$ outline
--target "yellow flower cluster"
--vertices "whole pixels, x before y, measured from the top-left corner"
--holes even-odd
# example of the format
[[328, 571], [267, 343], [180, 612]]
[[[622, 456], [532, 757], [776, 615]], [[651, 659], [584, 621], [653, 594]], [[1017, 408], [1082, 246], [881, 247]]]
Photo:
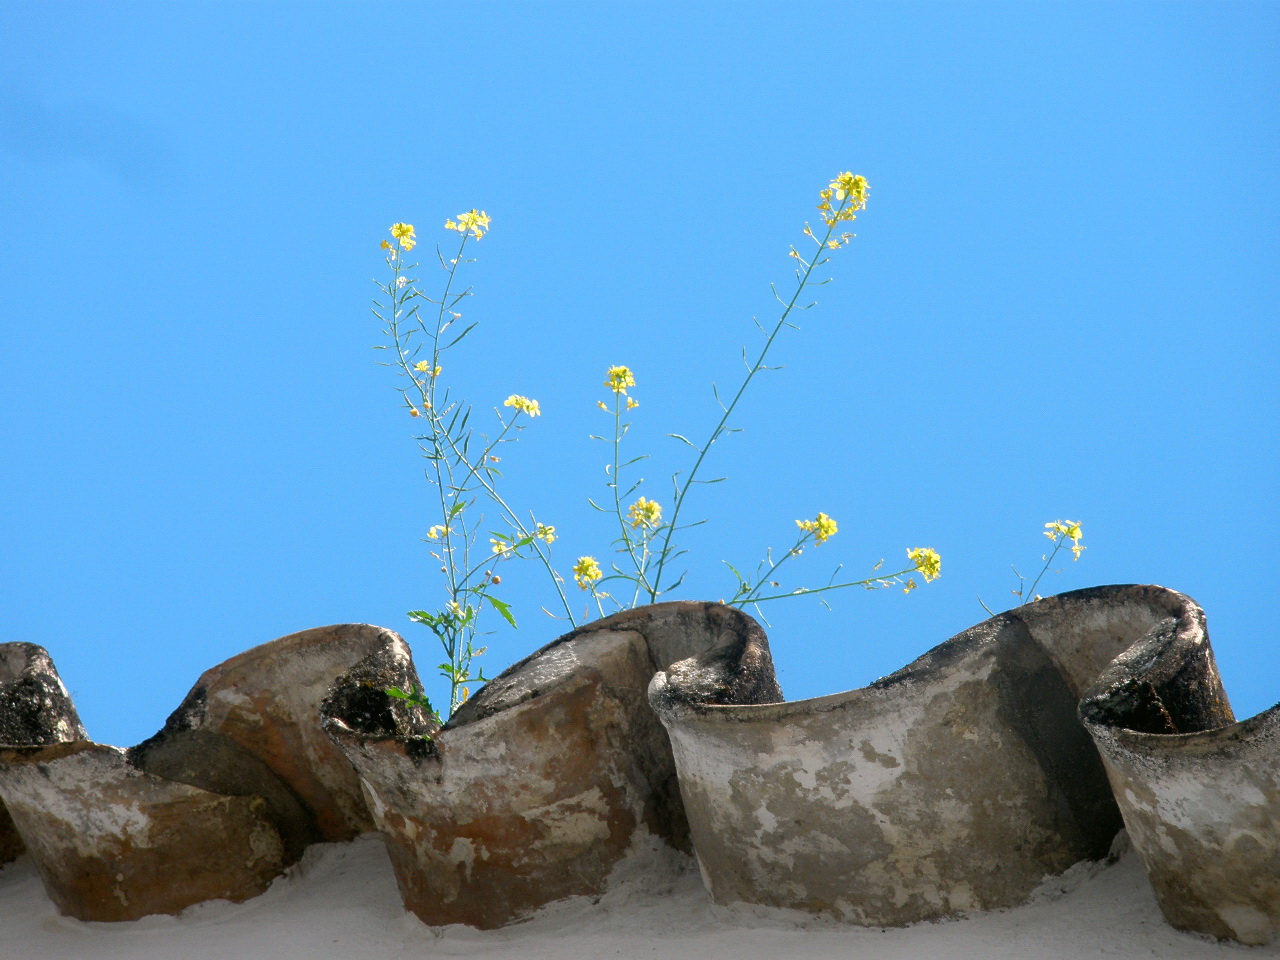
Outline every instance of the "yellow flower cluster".
[[[398, 242], [401, 249], [408, 251], [412, 249], [416, 244], [414, 227], [410, 224], [402, 223], [394, 223], [390, 229], [391, 234]], [[384, 250], [390, 245], [383, 241]]]
[[641, 497], [631, 505], [628, 511], [628, 519], [634, 528], [644, 527], [650, 529], [656, 528], [661, 522], [662, 508], [660, 503]]
[[494, 538], [490, 538], [491, 549], [493, 554], [503, 558], [514, 551], [508, 542]]
[[428, 530], [427, 535], [428, 539], [433, 540], [439, 540], [448, 534], [449, 530], [447, 526], [441, 525], [434, 525]]
[[915, 564], [915, 569], [922, 574], [926, 582], [930, 582], [940, 576], [941, 559], [939, 554], [932, 548], [917, 548], [907, 550], [909, 559]]
[[869, 185], [865, 177], [852, 175], [849, 171], [841, 174], [828, 185], [835, 192], [835, 200], [843, 202], [847, 197], [860, 206], [865, 206], [869, 189]]
[[[870, 185], [864, 177], [846, 172], [838, 175], [820, 194], [821, 201], [817, 208], [823, 214], [824, 222], [829, 228], [833, 227], [839, 222], [856, 220], [855, 211], [865, 208]], [[847, 243], [850, 235], [842, 235], [841, 241]], [[838, 206], [833, 207], [833, 199]]]
[[511, 395], [504, 403], [505, 406], [514, 407], [517, 411], [525, 413], [531, 417], [535, 417], [540, 415], [540, 409], [538, 401], [534, 400], [518, 395]]
[[421, 373], [428, 373], [434, 377], [438, 377], [442, 371], [442, 368], [439, 364], [432, 369], [429, 361], [421, 361], [414, 365], [414, 370]]
[[572, 569], [575, 579], [580, 589], [587, 590], [604, 576], [597, 561], [592, 556], [584, 556], [579, 558], [577, 562]]
[[544, 541], [545, 543], [550, 544], [554, 542], [556, 538], [555, 527], [538, 522], [534, 532], [535, 537]]
[[457, 220], [446, 221], [445, 228], [465, 234], [469, 233], [477, 239], [481, 239], [490, 226], [491, 218], [483, 211], [473, 209], [468, 212], [459, 214]]
[[1043, 534], [1056, 544], [1064, 537], [1072, 541], [1071, 549], [1073, 554], [1073, 560], [1078, 560], [1085, 547], [1080, 542], [1082, 535], [1081, 524], [1069, 521], [1056, 521], [1045, 524], [1046, 529]]
[[797, 520], [796, 524], [802, 531], [814, 533], [816, 545], [820, 545], [838, 532], [837, 521], [820, 511], [814, 520]]
[[608, 387], [616, 394], [625, 394], [628, 387], [634, 387], [636, 382], [632, 373], [628, 367], [620, 365], [610, 367], [607, 373], [607, 378], [603, 385]]

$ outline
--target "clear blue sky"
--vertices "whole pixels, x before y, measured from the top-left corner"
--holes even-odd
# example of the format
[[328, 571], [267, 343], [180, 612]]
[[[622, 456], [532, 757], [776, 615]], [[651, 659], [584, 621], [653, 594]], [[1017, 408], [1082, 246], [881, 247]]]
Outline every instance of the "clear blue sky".
[[[604, 493], [598, 400], [605, 368], [624, 362], [638, 377], [635, 448], [651, 450], [649, 495], [666, 499], [668, 472], [686, 464], [669, 431], [704, 437], [717, 415], [709, 384], [734, 382], [753, 318], [774, 316], [768, 282], [786, 280], [817, 190], [843, 169], [869, 177], [872, 199], [819, 301], [777, 351], [785, 369], [761, 381], [711, 468], [730, 480], [702, 492], [685, 596], [717, 600], [733, 588], [719, 561], [746, 563], [792, 539], [795, 518], [829, 512], [841, 533], [798, 568], [811, 584], [926, 544], [942, 552], [943, 578], [912, 595], [855, 592], [773, 606], [771, 641], [791, 699], [861, 686], [986, 616], [974, 597], [1007, 607], [1011, 565], [1034, 566], [1048, 519], [1081, 520], [1088, 551], [1043, 590], [1148, 581], [1186, 591], [1203, 605], [1236, 712], [1248, 716], [1280, 700], [1275, 619], [1280, 271], [1280, 4], [38, 4], [0, 4], [0, 512], [0, 622], [4, 640], [36, 641], [50, 649], [94, 739], [127, 746], [155, 731], [202, 670], [254, 644], [313, 625], [366, 620], [404, 632], [425, 675], [440, 657], [404, 612], [439, 601], [422, 537], [432, 518], [408, 421], [372, 348], [380, 334], [367, 309], [388, 224], [414, 222], [427, 252], [446, 218], [476, 206], [494, 217], [470, 275], [477, 332], [446, 374], [484, 413], [512, 392], [538, 398], [545, 413], [506, 456], [508, 493], [559, 528], [558, 558], [607, 554], [611, 529], [584, 501]], [[561, 632], [537, 610], [548, 598], [533, 568], [506, 578], [522, 626], [490, 637], [489, 670], [496, 671]]]

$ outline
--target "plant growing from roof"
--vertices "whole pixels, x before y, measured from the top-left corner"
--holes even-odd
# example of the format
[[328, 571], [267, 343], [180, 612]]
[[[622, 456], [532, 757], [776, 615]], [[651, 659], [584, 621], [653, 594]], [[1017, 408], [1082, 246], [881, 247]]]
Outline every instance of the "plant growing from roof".
[[[1041, 556], [1042, 567], [1031, 583], [1015, 567], [1011, 567], [1018, 581], [1018, 586], [1009, 592], [1018, 599], [1017, 607], [1043, 598], [1035, 591], [1039, 584], [1064, 546], [1070, 541], [1073, 562], [1078, 561], [1086, 548], [1082, 543], [1082, 529], [1080, 523], [1068, 520], [1064, 521], [1058, 520], [1046, 523], [1043, 535], [1051, 540], [1054, 546], [1052, 551]], [[978, 596], [978, 602], [991, 616], [996, 615]]]
[[[403, 408], [424, 427], [418, 438], [440, 519], [427, 530], [425, 539], [446, 583], [439, 609], [411, 611], [409, 617], [432, 631], [447, 655], [439, 670], [450, 682], [450, 713], [469, 696], [470, 684], [487, 680], [472, 664], [486, 649], [475, 645], [483, 617], [494, 612], [514, 628], [516, 620], [510, 605], [497, 597], [500, 564], [522, 557], [539, 563], [548, 575], [565, 619], [575, 627], [578, 621], [550, 555], [556, 528], [514, 509], [500, 491], [497, 449], [512, 441], [541, 410], [538, 401], [513, 393], [495, 413], [498, 427], [492, 435], [477, 434], [472, 425], [472, 407], [443, 386], [445, 355], [465, 339], [475, 325], [463, 325], [459, 308], [472, 291], [457, 285], [469, 243], [480, 241], [492, 224], [486, 212], [472, 209], [444, 225], [461, 236], [451, 258], [436, 247], [436, 257], [445, 279], [436, 297], [422, 292], [407, 256], [418, 243], [413, 225], [394, 223], [382, 245], [389, 274], [373, 307], [395, 356], [388, 363], [400, 377]], [[692, 489], [720, 481], [700, 476], [714, 444], [739, 429], [731, 425], [734, 412], [756, 377], [769, 368], [765, 361], [783, 329], [794, 328], [793, 315], [817, 304], [801, 302], [809, 287], [828, 282], [814, 277], [854, 236], [841, 228], [866, 207], [869, 187], [864, 177], [842, 172], [820, 194], [821, 227], [805, 224], [803, 233], [814, 246], [805, 256], [793, 246], [788, 254], [796, 263], [794, 288], [786, 299], [772, 288], [781, 310], [771, 329], [756, 323], [765, 337], [752, 363], [746, 363], [746, 376], [726, 404], [712, 385], [721, 414], [701, 447], [678, 434], [669, 434], [693, 451], [691, 468], [673, 475], [669, 515], [660, 500], [634, 496], [643, 478], [622, 489], [622, 473], [647, 457], [622, 458], [622, 442], [631, 425], [625, 418], [640, 405], [630, 393], [638, 383], [629, 366], [610, 366], [604, 382], [612, 403], [597, 402], [612, 418], [612, 437], [595, 437], [612, 444], [611, 462], [606, 466], [611, 502], [595, 509], [613, 513], [618, 534], [613, 543], [618, 558], [606, 572], [594, 556], [580, 556], [570, 570], [576, 586], [590, 595], [599, 613], [654, 602], [678, 589], [686, 576], [675, 568], [682, 554], [675, 534], [703, 522], [681, 523]], [[907, 550], [907, 564], [891, 573], [879, 573], [883, 559], [863, 579], [839, 580], [839, 566], [824, 586], [782, 589], [778, 569], [810, 546], [821, 547], [839, 531], [835, 520], [823, 512], [797, 521], [798, 535], [778, 560], [770, 551], [749, 577], [727, 564], [738, 584], [729, 603], [740, 607], [850, 587], [915, 589], [917, 572], [927, 583], [940, 575], [940, 556], [930, 547]], [[502, 530], [488, 530], [488, 551], [477, 546], [484, 519], [475, 506], [482, 497], [495, 512]], [[420, 705], [440, 719], [422, 690], [387, 692]]]
[[[478, 435], [472, 424], [472, 408], [443, 385], [445, 355], [464, 341], [476, 324], [463, 325], [459, 308], [472, 291], [457, 285], [469, 242], [479, 242], [491, 226], [491, 217], [474, 209], [446, 222], [445, 228], [460, 235], [451, 258], [436, 247], [436, 258], [444, 276], [441, 293], [433, 297], [420, 291], [415, 273], [419, 265], [405, 260], [417, 243], [414, 226], [399, 222], [390, 227], [391, 239], [381, 241], [390, 278], [378, 285], [384, 300], [375, 300], [373, 310], [390, 342], [378, 348], [394, 351], [390, 365], [402, 379], [399, 390], [406, 412], [424, 427], [416, 439], [427, 466], [426, 475], [435, 495], [440, 520], [427, 530], [425, 539], [445, 581], [443, 604], [438, 609], [410, 611], [410, 619], [428, 628], [440, 643], [447, 659], [438, 666], [450, 685], [450, 714], [469, 696], [471, 684], [487, 682], [482, 669], [473, 671], [473, 661], [486, 651], [475, 643], [484, 614], [493, 611], [513, 627], [517, 624], [509, 603], [498, 597], [501, 564], [521, 556], [536, 557], [548, 570], [567, 615], [572, 616], [559, 579], [550, 563], [550, 547], [556, 538], [555, 527], [515, 512], [499, 492], [498, 450], [541, 413], [538, 401], [513, 393], [495, 413], [499, 427], [493, 435]], [[473, 510], [480, 495], [496, 508], [503, 529], [488, 532], [488, 549], [478, 545], [484, 519]], [[416, 703], [440, 719], [423, 690], [392, 690], [390, 694]]]
[[[620, 447], [632, 423], [623, 418], [640, 405], [628, 392], [637, 385], [634, 374], [626, 365], [609, 368], [604, 384], [613, 394], [611, 402], [598, 401], [598, 406], [612, 417], [612, 436], [597, 438], [612, 443], [612, 458], [606, 469], [612, 503], [604, 508], [592, 501], [594, 508], [615, 513], [619, 534], [613, 545], [620, 559], [606, 576], [593, 557], [580, 558], [592, 576], [575, 576], [580, 588], [589, 592], [603, 616], [605, 599], [620, 608], [655, 601], [681, 586], [686, 572], [675, 573], [673, 563], [686, 552], [680, 549], [674, 535], [704, 521], [681, 524], [681, 517], [693, 487], [717, 483], [725, 478], [704, 479], [699, 475], [714, 444], [739, 429], [731, 425], [735, 410], [758, 374], [769, 369], [765, 361], [784, 328], [796, 329], [792, 316], [817, 304], [801, 302], [807, 288], [829, 282], [815, 277], [815, 272], [827, 264], [832, 253], [847, 246], [854, 235], [840, 228], [866, 207], [870, 187], [865, 178], [846, 172], [837, 176], [820, 194], [821, 226], [816, 230], [806, 222], [803, 233], [813, 245], [807, 257], [793, 246], [788, 254], [796, 263], [794, 288], [786, 299], [772, 287], [781, 310], [771, 329], [756, 323], [764, 337], [753, 362], [747, 363], [747, 350], [742, 351], [746, 374], [727, 404], [712, 385], [722, 415], [700, 447], [680, 434], [668, 434], [691, 450], [693, 461], [689, 471], [673, 475], [670, 516], [665, 519], [661, 503], [642, 497], [623, 508], [644, 481], [639, 479], [622, 491], [622, 471], [648, 458], [642, 455], [623, 460]], [[940, 574], [940, 557], [931, 547], [907, 550], [907, 565], [891, 573], [880, 573], [882, 559], [865, 579], [839, 580], [839, 566], [824, 586], [782, 589], [778, 571], [789, 560], [800, 555], [808, 545], [820, 546], [837, 533], [837, 522], [821, 511], [814, 519], [797, 520], [798, 538], [776, 560], [771, 549], [748, 577], [724, 561], [738, 584], [728, 604], [754, 607], [759, 614], [759, 603], [856, 586], [874, 590], [898, 585], [908, 594], [919, 585], [913, 575], [918, 572], [927, 583]], [[616, 596], [603, 588], [615, 581], [630, 595]]]

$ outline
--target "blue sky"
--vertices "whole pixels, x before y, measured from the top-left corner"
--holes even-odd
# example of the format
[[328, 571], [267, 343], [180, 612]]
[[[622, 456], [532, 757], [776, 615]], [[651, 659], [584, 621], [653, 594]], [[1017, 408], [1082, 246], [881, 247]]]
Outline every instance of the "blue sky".
[[[427, 252], [446, 218], [476, 206], [494, 217], [469, 274], [476, 331], [445, 374], [485, 415], [511, 392], [538, 398], [544, 413], [505, 456], [507, 493], [559, 528], [558, 559], [608, 555], [611, 528], [584, 501], [604, 494], [601, 381], [610, 364], [629, 364], [638, 379], [634, 442], [653, 498], [667, 500], [668, 474], [688, 465], [670, 431], [704, 438], [717, 416], [709, 385], [736, 383], [740, 351], [775, 314], [768, 283], [785, 281], [819, 188], [843, 169], [867, 176], [872, 200], [813, 308], [776, 348], [781, 370], [758, 381], [710, 469], [730, 479], [698, 494], [684, 597], [719, 599], [733, 590], [721, 560], [745, 565], [792, 540], [795, 519], [825, 511], [840, 521], [840, 535], [796, 564], [801, 580], [819, 585], [837, 562], [854, 574], [923, 544], [941, 551], [944, 576], [916, 593], [852, 591], [768, 608], [782, 687], [792, 699], [861, 686], [985, 617], [975, 597], [1005, 608], [1014, 564], [1026, 571], [1044, 551], [1043, 523], [1064, 517], [1082, 522], [1088, 551], [1042, 586], [1043, 593], [1105, 583], [1158, 582], [1201, 602], [1236, 713], [1249, 716], [1280, 700], [1272, 604], [1277, 518], [1277, 315], [1280, 308], [1280, 6], [1273, 4], [61, 4], [0, 5], [7, 50], [0, 81], [0, 621], [5, 637], [49, 647], [94, 739], [126, 746], [153, 733], [202, 670], [250, 646], [311, 625], [366, 620], [404, 632], [425, 675], [440, 657], [404, 612], [440, 601], [422, 537], [433, 518], [407, 418], [372, 348], [381, 338], [368, 308], [388, 224], [412, 221]], [[558, 635], [538, 572], [513, 566], [506, 585], [521, 626], [489, 637], [491, 673]]]

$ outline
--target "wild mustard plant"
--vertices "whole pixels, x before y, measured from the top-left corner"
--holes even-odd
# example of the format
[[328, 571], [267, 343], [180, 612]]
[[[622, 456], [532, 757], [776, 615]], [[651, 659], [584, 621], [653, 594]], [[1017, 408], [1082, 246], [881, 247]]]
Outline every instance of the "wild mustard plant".
[[[555, 527], [516, 513], [499, 493], [498, 449], [515, 438], [541, 410], [537, 401], [515, 393], [504, 400], [509, 416], [494, 408], [498, 429], [491, 435], [478, 434], [472, 424], [472, 408], [443, 385], [445, 355], [464, 340], [476, 324], [461, 326], [462, 313], [457, 309], [472, 291], [458, 288], [459, 270], [470, 261], [465, 256], [469, 242], [480, 242], [492, 223], [484, 211], [470, 210], [444, 225], [461, 236], [451, 258], [436, 247], [436, 256], [444, 277], [441, 294], [433, 298], [419, 290], [416, 264], [405, 261], [418, 242], [413, 225], [397, 222], [390, 229], [392, 239], [381, 241], [389, 278], [378, 284], [383, 300], [375, 300], [373, 313], [383, 324], [388, 343], [378, 347], [395, 353], [389, 363], [403, 380], [399, 389], [407, 414], [421, 422], [423, 432], [416, 437], [434, 491], [440, 521], [429, 527], [424, 538], [445, 582], [443, 604], [436, 610], [412, 610], [407, 616], [431, 630], [447, 655], [439, 670], [450, 681], [450, 714], [468, 698], [472, 684], [487, 682], [482, 669], [473, 670], [474, 660], [486, 651], [475, 644], [485, 612], [490, 609], [514, 627], [517, 623], [509, 604], [498, 597], [501, 564], [522, 556], [537, 557], [551, 575], [567, 615], [572, 616], [559, 579], [551, 566], [549, 548], [556, 538]], [[489, 531], [487, 550], [476, 546], [485, 518], [474, 509], [481, 495], [496, 508], [502, 530]], [[422, 690], [387, 692], [420, 705], [438, 720], [442, 719]]]
[[[1035, 590], [1050, 568], [1058, 554], [1069, 540], [1073, 563], [1078, 561], [1086, 548], [1082, 543], [1082, 529], [1080, 523], [1067, 520], [1046, 522], [1043, 534], [1054, 544], [1053, 551], [1041, 556], [1043, 566], [1028, 587], [1028, 579], [1022, 576], [1015, 567], [1011, 567], [1018, 581], [1018, 586], [1010, 591], [1018, 600], [1017, 607], [1042, 598]], [[995, 616], [994, 612], [978, 597], [979, 602], [990, 615]]]
[[[513, 393], [502, 405], [514, 411], [508, 416], [495, 408], [499, 428], [492, 437], [473, 432], [470, 406], [442, 387], [443, 357], [474, 329], [474, 323], [455, 332], [463, 316], [456, 309], [473, 291], [456, 287], [469, 242], [482, 239], [492, 222], [484, 211], [472, 210], [443, 225], [461, 236], [452, 258], [435, 249], [444, 276], [443, 291], [435, 298], [422, 293], [414, 273], [419, 265], [404, 262], [417, 243], [414, 226], [398, 222], [382, 245], [390, 278], [378, 285], [386, 302], [375, 301], [374, 309], [395, 354], [390, 364], [403, 379], [400, 392], [409, 416], [423, 423], [418, 445], [428, 463], [427, 478], [435, 489], [440, 522], [428, 527], [425, 538], [445, 580], [444, 603], [437, 611], [410, 611], [410, 618], [432, 630], [448, 657], [439, 669], [450, 682], [450, 713], [469, 696], [469, 685], [487, 679], [472, 663], [486, 648], [474, 646], [483, 612], [491, 608], [514, 628], [516, 621], [510, 606], [494, 594], [501, 582], [498, 565], [519, 557], [538, 560], [548, 574], [569, 624], [578, 624], [548, 549], [556, 538], [555, 527], [519, 513], [500, 495], [497, 448], [512, 441], [541, 410], [537, 400]], [[792, 246], [788, 254], [796, 263], [794, 288], [787, 298], [771, 287], [782, 310], [770, 329], [756, 323], [765, 338], [752, 363], [742, 351], [746, 374], [727, 405], [712, 384], [722, 414], [701, 447], [676, 433], [669, 435], [694, 451], [691, 468], [673, 475], [669, 513], [661, 501], [636, 495], [644, 478], [623, 486], [622, 473], [647, 457], [622, 458], [622, 442], [632, 424], [625, 418], [641, 405], [630, 393], [638, 381], [629, 367], [620, 364], [607, 369], [604, 384], [611, 396], [597, 405], [612, 416], [612, 437], [595, 437], [612, 444], [612, 458], [606, 469], [612, 504], [592, 507], [615, 515], [618, 533], [613, 545], [619, 558], [607, 574], [595, 556], [580, 556], [570, 571], [577, 587], [588, 593], [603, 617], [606, 603], [618, 609], [654, 602], [678, 588], [687, 574], [675, 571], [675, 562], [686, 552], [677, 545], [676, 534], [705, 521], [680, 522], [692, 489], [725, 479], [702, 479], [701, 472], [713, 445], [740, 428], [731, 426], [733, 414], [757, 375], [770, 368], [765, 361], [784, 328], [796, 328], [792, 316], [817, 304], [801, 302], [808, 288], [829, 281], [814, 276], [854, 235], [841, 229], [866, 207], [870, 187], [864, 177], [842, 172], [819, 193], [820, 227], [805, 224], [803, 233], [814, 246], [806, 255]], [[866, 578], [838, 583], [839, 565], [825, 586], [782, 590], [776, 571], [811, 545], [819, 548], [839, 532], [836, 521], [821, 511], [814, 519], [797, 519], [798, 537], [776, 562], [771, 550], [749, 578], [728, 565], [739, 583], [730, 603], [739, 607], [855, 586], [873, 589], [901, 586], [906, 594], [917, 588], [916, 572], [928, 583], [940, 575], [941, 559], [931, 547], [907, 550], [908, 565], [892, 573], [880, 574], [882, 559]], [[487, 552], [476, 546], [483, 519], [475, 505], [482, 497], [494, 508], [505, 530], [489, 532]], [[417, 703], [440, 719], [421, 690], [390, 690], [391, 694]]]
[[[620, 534], [613, 544], [623, 563], [614, 563], [610, 575], [602, 574], [595, 559], [588, 556], [594, 576], [574, 576], [580, 588], [589, 592], [603, 615], [605, 599], [620, 608], [655, 601], [680, 586], [686, 572], [674, 573], [672, 565], [684, 552], [678, 546], [674, 535], [704, 521], [682, 524], [679, 519], [694, 486], [717, 483], [725, 478], [705, 480], [699, 474], [714, 444], [739, 428], [731, 427], [732, 414], [758, 374], [771, 368], [764, 362], [783, 329], [796, 328], [791, 316], [817, 304], [800, 302], [807, 288], [829, 281], [815, 279], [815, 272], [829, 262], [831, 253], [848, 245], [854, 235], [840, 229], [866, 207], [870, 187], [864, 177], [842, 172], [820, 194], [821, 226], [816, 230], [806, 222], [803, 233], [814, 246], [807, 257], [793, 246], [788, 255], [797, 262], [794, 291], [785, 300], [774, 285], [773, 294], [782, 309], [771, 329], [756, 324], [765, 336], [753, 363], [747, 363], [744, 349], [745, 376], [727, 405], [712, 385], [722, 414], [701, 447], [679, 434], [668, 434], [695, 452], [691, 469], [673, 476], [670, 517], [664, 520], [662, 504], [642, 497], [623, 508], [644, 480], [622, 487], [621, 471], [647, 458], [643, 455], [622, 460], [621, 444], [631, 425], [623, 416], [640, 405], [627, 392], [637, 384], [634, 374], [626, 365], [609, 368], [604, 385], [613, 393], [612, 402], [598, 401], [598, 406], [612, 416], [613, 428], [610, 440], [613, 450], [606, 472]], [[776, 573], [785, 561], [800, 555], [809, 543], [820, 546], [836, 533], [837, 523], [823, 512], [815, 520], [797, 520], [801, 535], [776, 561], [771, 549], [750, 578], [726, 562], [738, 583], [730, 604], [740, 606], [854, 586], [875, 589], [898, 585], [908, 593], [918, 585], [912, 574], [919, 572], [927, 583], [940, 574], [940, 557], [930, 548], [908, 550], [909, 565], [893, 573], [878, 574], [882, 559], [866, 578], [838, 583], [839, 566], [826, 585], [818, 588], [798, 587], [781, 593]], [[618, 597], [602, 588], [612, 581], [620, 581], [629, 596]]]

